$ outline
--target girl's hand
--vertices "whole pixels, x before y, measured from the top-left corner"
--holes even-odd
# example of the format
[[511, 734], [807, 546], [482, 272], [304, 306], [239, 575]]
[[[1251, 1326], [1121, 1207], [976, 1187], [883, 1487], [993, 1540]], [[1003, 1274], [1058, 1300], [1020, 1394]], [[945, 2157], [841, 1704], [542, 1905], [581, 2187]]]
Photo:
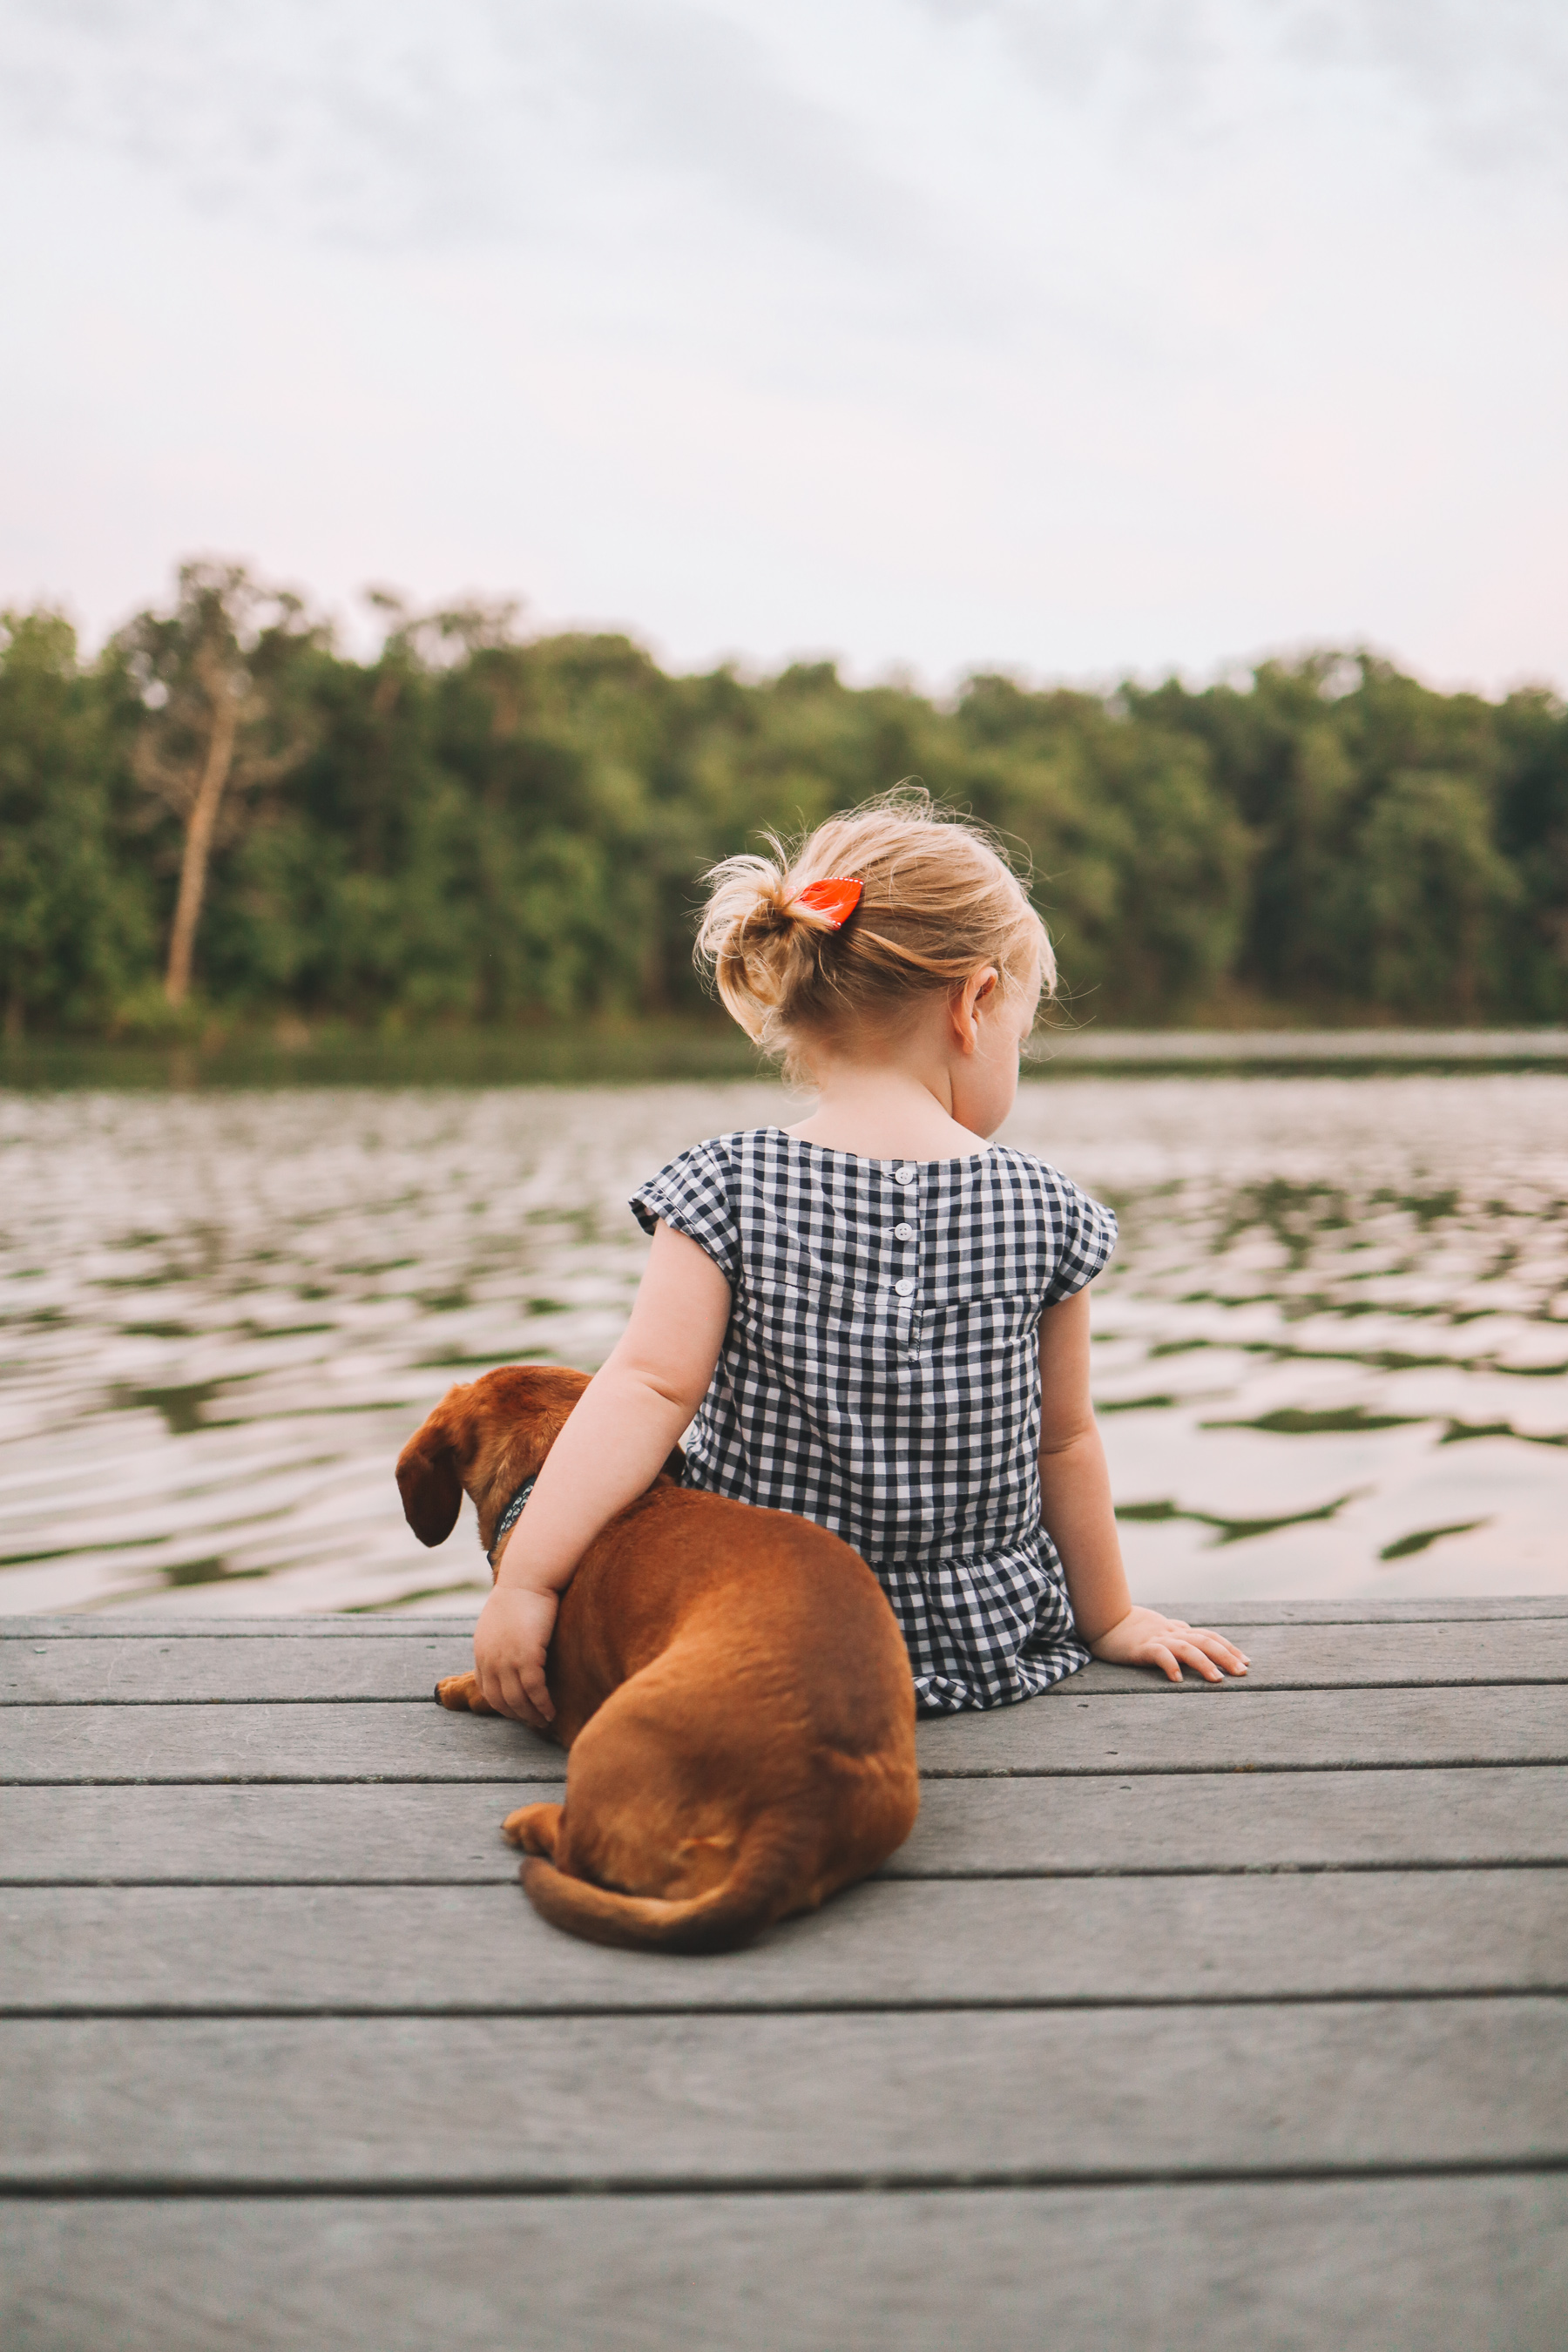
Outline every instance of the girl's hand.
[[559, 1593], [529, 1586], [496, 1586], [477, 1621], [474, 1639], [475, 1670], [485, 1701], [495, 1711], [545, 1733], [554, 1717], [554, 1708], [546, 1685], [545, 1660], [558, 1610]]
[[1111, 1663], [1157, 1666], [1172, 1680], [1181, 1680], [1183, 1662], [1212, 1683], [1226, 1675], [1245, 1675], [1250, 1661], [1223, 1635], [1166, 1617], [1150, 1609], [1132, 1606], [1121, 1619], [1089, 1644], [1093, 1655]]

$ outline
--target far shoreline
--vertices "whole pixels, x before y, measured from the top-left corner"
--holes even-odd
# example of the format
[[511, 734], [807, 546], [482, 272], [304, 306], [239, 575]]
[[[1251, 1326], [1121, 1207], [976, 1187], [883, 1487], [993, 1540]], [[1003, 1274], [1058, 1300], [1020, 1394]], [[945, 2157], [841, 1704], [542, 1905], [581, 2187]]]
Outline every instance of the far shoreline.
[[[516, 1087], [581, 1087], [768, 1080], [776, 1075], [736, 1029], [715, 1022], [652, 1019], [516, 1028], [472, 1027], [374, 1032], [286, 1023], [274, 1029], [209, 1030], [198, 1037], [104, 1040], [27, 1038], [0, 1045], [0, 1094], [112, 1091], [184, 1092], [347, 1087], [466, 1090]], [[1258, 1076], [1568, 1072], [1568, 1028], [1248, 1027], [1126, 1028], [1086, 1023], [1042, 1029], [1026, 1052], [1026, 1079], [1243, 1075]]]

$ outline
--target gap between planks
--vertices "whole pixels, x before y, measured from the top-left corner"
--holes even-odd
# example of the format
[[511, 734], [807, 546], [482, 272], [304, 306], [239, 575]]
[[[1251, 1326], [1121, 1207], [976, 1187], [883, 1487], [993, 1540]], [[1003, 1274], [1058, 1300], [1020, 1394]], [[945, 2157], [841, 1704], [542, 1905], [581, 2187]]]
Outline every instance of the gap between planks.
[[[194, 1616], [162, 1618], [153, 1612], [128, 1611], [0, 1616], [0, 1638], [230, 1638], [284, 1633], [305, 1637], [336, 1634], [366, 1639], [471, 1636], [476, 1615], [379, 1616], [373, 1621], [348, 1612], [247, 1617]], [[1568, 1592], [1535, 1595], [1470, 1596], [1432, 1600], [1261, 1602], [1238, 1600], [1175, 1601], [1151, 1600], [1142, 1604], [1192, 1623], [1213, 1620], [1218, 1627], [1489, 1622], [1568, 1617]]]
[[238, 2177], [194, 2181], [187, 2176], [65, 2176], [47, 2183], [0, 2179], [0, 2204], [46, 2202], [282, 2201], [521, 2199], [552, 2200], [841, 2196], [1164, 2189], [1169, 2189], [1370, 2182], [1554, 2178], [1568, 2172], [1568, 2154], [1525, 2158], [1397, 2160], [1253, 2167], [1043, 2168], [935, 2170], [893, 2168], [803, 2175], [678, 2173], [654, 2179], [612, 2173], [560, 2180], [549, 2175], [523, 2172], [457, 2181], [410, 2174], [389, 2182], [372, 2176], [298, 2178], [285, 2183]]

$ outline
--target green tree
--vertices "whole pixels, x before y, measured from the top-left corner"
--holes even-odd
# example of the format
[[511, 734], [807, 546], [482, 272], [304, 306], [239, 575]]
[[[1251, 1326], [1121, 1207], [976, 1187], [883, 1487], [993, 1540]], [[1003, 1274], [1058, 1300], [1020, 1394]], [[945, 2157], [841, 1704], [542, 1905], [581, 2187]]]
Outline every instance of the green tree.
[[1030, 695], [1005, 677], [972, 679], [960, 708], [960, 723], [977, 752], [969, 796], [977, 811], [1026, 845], [1038, 877], [1037, 891], [1056, 939], [1065, 1001], [1081, 1013], [1165, 1023], [1192, 1014], [1230, 968], [1246, 920], [1250, 845], [1247, 829], [1215, 787], [1205, 750], [1184, 733], [1138, 719], [1128, 704], [1064, 691]]
[[1215, 790], [1246, 827], [1251, 845], [1249, 886], [1230, 968], [1243, 982], [1278, 1002], [1322, 1003], [1344, 990], [1346, 971], [1340, 929], [1339, 889], [1365, 801], [1362, 777], [1345, 742], [1338, 698], [1361, 667], [1326, 652], [1292, 666], [1270, 661], [1256, 670], [1245, 689], [1224, 684], [1194, 695], [1175, 682], [1128, 698], [1134, 721], [1185, 734], [1204, 745]]
[[1492, 965], [1498, 929], [1520, 902], [1520, 881], [1493, 845], [1491, 814], [1485, 795], [1470, 778], [1416, 770], [1397, 772], [1373, 803], [1360, 836], [1356, 890], [1368, 954], [1368, 992], [1375, 1003], [1410, 1019], [1468, 1022], [1496, 999]]
[[1506, 928], [1506, 1003], [1518, 1018], [1562, 1020], [1568, 1013], [1568, 710], [1558, 697], [1539, 688], [1510, 695], [1496, 714], [1500, 771], [1497, 797], [1497, 842], [1521, 887], [1520, 918]]
[[195, 945], [215, 846], [238, 834], [238, 797], [298, 764], [309, 743], [294, 686], [302, 653], [319, 642], [320, 630], [305, 623], [300, 598], [254, 583], [242, 566], [203, 562], [180, 567], [176, 604], [170, 613], [143, 612], [121, 633], [113, 648], [139, 691], [143, 715], [134, 751], [135, 773], [145, 789], [177, 818], [182, 836], [178, 887], [169, 933], [163, 990], [171, 1006], [182, 1005], [190, 988]]
[[55, 613], [0, 614], [0, 995], [5, 1035], [15, 1040], [30, 1025], [106, 1028], [145, 971], [153, 936], [145, 878], [132, 866], [115, 869], [112, 804], [121, 760], [108, 698], [97, 676], [81, 668], [70, 624]]

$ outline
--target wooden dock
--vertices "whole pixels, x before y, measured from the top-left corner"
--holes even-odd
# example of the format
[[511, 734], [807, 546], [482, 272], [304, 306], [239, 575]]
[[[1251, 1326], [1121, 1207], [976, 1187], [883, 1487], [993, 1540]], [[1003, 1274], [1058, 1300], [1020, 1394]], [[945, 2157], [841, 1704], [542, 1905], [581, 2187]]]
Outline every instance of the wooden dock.
[[701, 1960], [605, 1952], [554, 1934], [525, 1905], [498, 1822], [563, 1762], [520, 1727], [440, 1712], [430, 1685], [468, 1659], [465, 1632], [436, 1620], [0, 1619], [4, 2104], [0, 2113], [0, 2338], [8, 2352], [184, 2352], [191, 2347], [553, 2351], [868, 2352], [866, 2347], [1331, 2352], [1560, 2352], [1568, 2339], [1568, 1601], [1229, 1607], [1211, 1613], [1255, 1660], [1246, 1685], [1179, 1687], [1100, 1664], [1028, 1706], [924, 1727], [922, 1817], [887, 1874], [738, 1956]]

